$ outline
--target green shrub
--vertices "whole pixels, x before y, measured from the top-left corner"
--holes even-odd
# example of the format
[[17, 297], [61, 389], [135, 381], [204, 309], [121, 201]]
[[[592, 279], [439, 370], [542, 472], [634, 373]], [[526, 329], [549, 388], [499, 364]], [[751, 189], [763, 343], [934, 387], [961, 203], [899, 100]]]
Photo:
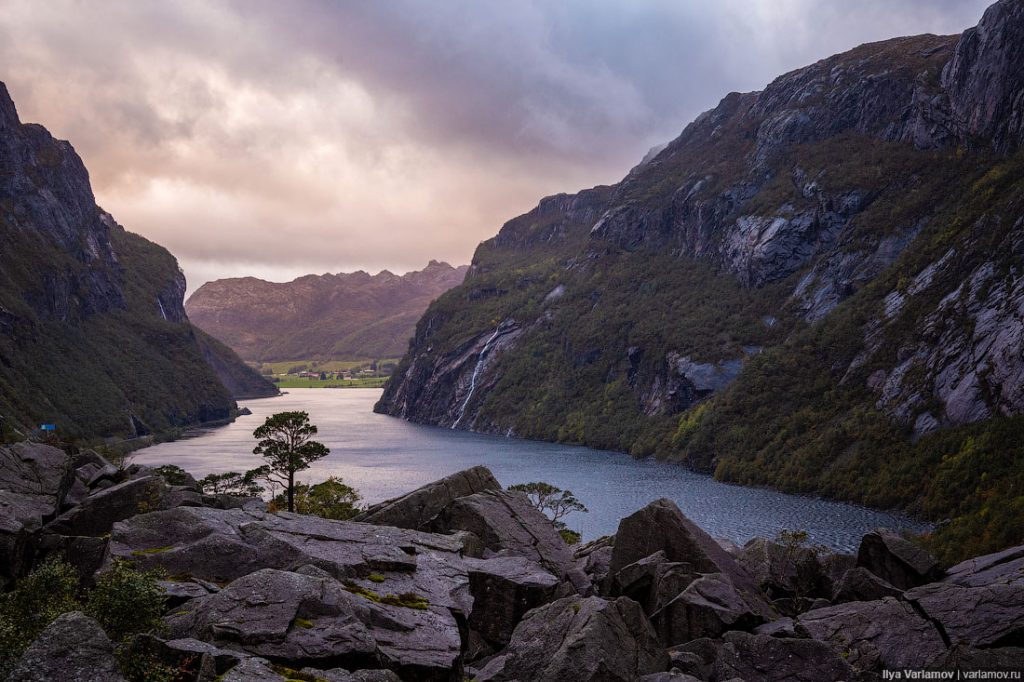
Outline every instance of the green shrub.
[[122, 641], [135, 634], [162, 630], [164, 626], [161, 618], [164, 608], [164, 593], [158, 582], [160, 575], [154, 571], [141, 572], [133, 569], [126, 561], [116, 561], [111, 570], [99, 577], [94, 588], [88, 595], [85, 612], [98, 621], [113, 641]]
[[19, 581], [10, 593], [0, 596], [0, 679], [4, 678], [10, 668], [25, 649], [45, 627], [63, 613], [79, 609], [79, 603], [76, 596], [78, 584], [78, 578], [73, 568], [65, 562], [57, 560], [49, 560], [38, 567], [26, 577]]

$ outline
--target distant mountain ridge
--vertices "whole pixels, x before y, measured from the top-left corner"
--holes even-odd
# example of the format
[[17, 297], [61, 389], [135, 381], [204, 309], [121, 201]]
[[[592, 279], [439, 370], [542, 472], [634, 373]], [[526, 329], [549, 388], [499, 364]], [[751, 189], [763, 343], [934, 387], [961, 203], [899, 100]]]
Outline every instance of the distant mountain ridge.
[[902, 507], [932, 519], [953, 519], [938, 530], [947, 559], [1014, 544], [1024, 536], [1024, 132], [1024, 0], [1002, 0], [989, 7], [978, 26], [955, 36], [920, 35], [867, 44], [781, 76], [759, 92], [729, 94], [616, 184], [548, 197], [478, 247], [465, 282], [433, 303], [418, 325], [412, 345], [375, 409], [421, 423], [594, 446], [679, 461], [725, 480], [848, 499], [880, 507]]
[[0, 411], [6, 426], [27, 432], [44, 422], [55, 424], [62, 438], [132, 437], [229, 417], [235, 407], [234, 396], [276, 394], [276, 388], [245, 365], [231, 350], [189, 325], [182, 303], [186, 282], [173, 256], [160, 246], [127, 231], [96, 205], [86, 168], [70, 143], [55, 139], [40, 125], [22, 124], [5, 86], [0, 82]]
[[274, 283], [251, 277], [222, 279], [206, 283], [190, 296], [184, 306], [192, 322], [233, 349], [248, 361], [272, 361], [314, 358], [355, 359], [399, 357], [406, 351], [417, 321], [432, 300], [463, 281], [468, 266], [455, 267], [432, 259], [424, 269], [397, 275], [385, 270], [375, 275], [359, 272], [303, 276], [288, 283]]

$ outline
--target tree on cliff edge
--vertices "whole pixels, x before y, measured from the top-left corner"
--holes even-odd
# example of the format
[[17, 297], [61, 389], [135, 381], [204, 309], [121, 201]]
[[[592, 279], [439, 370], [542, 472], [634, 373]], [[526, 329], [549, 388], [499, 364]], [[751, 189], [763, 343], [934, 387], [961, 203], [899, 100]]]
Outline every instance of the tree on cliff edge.
[[264, 424], [255, 430], [253, 435], [259, 441], [253, 452], [266, 460], [269, 468], [267, 475], [268, 479], [281, 483], [285, 488], [289, 511], [294, 511], [295, 474], [308, 468], [312, 462], [319, 460], [329, 454], [329, 449], [321, 443], [310, 439], [318, 432], [317, 427], [310, 423], [308, 413], [303, 411], [278, 413], [266, 418]]

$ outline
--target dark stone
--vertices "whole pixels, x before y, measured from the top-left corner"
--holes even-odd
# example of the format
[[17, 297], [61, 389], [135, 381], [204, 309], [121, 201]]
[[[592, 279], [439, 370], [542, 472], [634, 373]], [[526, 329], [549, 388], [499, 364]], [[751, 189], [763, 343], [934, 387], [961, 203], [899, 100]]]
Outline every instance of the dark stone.
[[305, 668], [300, 672], [312, 676], [319, 682], [323, 680], [327, 682], [402, 682], [398, 675], [392, 671], [384, 669], [367, 669], [350, 672], [339, 668], [328, 670], [319, 670], [311, 668]]
[[935, 583], [916, 588], [905, 593], [904, 598], [914, 604], [935, 623], [939, 624], [951, 644], [963, 644], [977, 648], [1015, 646], [1024, 646], [1024, 578], [1009, 582], [1000, 582], [972, 587], [950, 582]]
[[203, 496], [197, 491], [179, 488], [169, 490], [163, 497], [160, 504], [160, 509], [169, 509], [181, 506], [186, 506], [199, 507], [204, 506]]
[[[498, 557], [490, 559], [466, 559], [470, 590], [473, 597], [473, 606], [468, 621], [471, 632], [482, 639], [488, 648], [480, 653], [491, 653], [507, 645], [515, 627], [527, 612], [552, 600], [559, 582], [557, 578], [539, 566], [521, 557]], [[469, 660], [478, 658], [471, 650]]]
[[606, 581], [611, 560], [612, 548], [614, 541], [614, 536], [604, 536], [595, 540], [590, 541], [579, 546], [575, 549], [574, 558], [579, 566], [595, 586], [602, 586]]
[[106, 538], [85, 536], [66, 536], [44, 533], [40, 536], [39, 545], [39, 551], [47, 556], [55, 555], [62, 558], [74, 568], [79, 579], [79, 584], [84, 587], [91, 586], [94, 574], [99, 570], [103, 563], [108, 542]]
[[900, 589], [904, 590], [941, 579], [943, 572], [936, 559], [925, 551], [898, 535], [887, 530], [880, 529], [863, 536], [858, 552], [857, 565], [866, 569], [883, 580]]
[[820, 682], [824, 680], [836, 681], [856, 679], [855, 672], [841, 656], [824, 643], [808, 639], [777, 638], [764, 635], [755, 635], [742, 632], [730, 632], [725, 634], [718, 650], [714, 666], [715, 679], [722, 681], [736, 679], [761, 682]]
[[667, 648], [672, 669], [688, 674], [703, 680], [711, 678], [721, 642], [707, 638], [700, 638], [683, 644]]
[[36, 535], [44, 523], [59, 511], [67, 491], [72, 487], [74, 479], [68, 456], [60, 449], [36, 443], [19, 443], [13, 445], [0, 447], [0, 587], [27, 572], [34, 558], [37, 541]]
[[785, 638], [807, 638], [807, 633], [797, 626], [793, 618], [788, 617], [760, 625], [753, 630], [753, 634]]
[[699, 576], [688, 562], [667, 562], [664, 551], [659, 551], [623, 568], [610, 578], [606, 592], [612, 596], [626, 596], [641, 604], [648, 616], [662, 608], [689, 586]]
[[63, 614], [47, 626], [21, 657], [8, 678], [9, 682], [125, 682], [115, 661], [113, 644], [96, 621], [78, 612]]
[[798, 545], [789, 545], [758, 538], [750, 541], [736, 555], [737, 562], [751, 575], [760, 589], [772, 600], [788, 597], [830, 597], [831, 588], [829, 579], [819, 560], [818, 554], [811, 548]]
[[853, 602], [811, 611], [797, 617], [798, 624], [814, 639], [829, 644], [837, 653], [845, 655], [848, 662], [859, 670], [876, 672], [885, 669], [922, 668], [947, 648], [940, 634], [933, 624], [921, 617], [910, 604], [887, 597], [881, 600], [868, 602]]
[[900, 597], [903, 591], [888, 583], [872, 573], [868, 569], [861, 567], [855, 567], [845, 573], [836, 587], [832, 600], [835, 604], [854, 601], [870, 601], [879, 600], [885, 597]]
[[749, 574], [709, 535], [685, 517], [672, 501], [660, 498], [619, 522], [608, 575], [613, 576], [625, 567], [662, 550], [667, 561], [688, 563], [698, 573], [722, 573], [728, 576], [737, 589], [752, 595], [757, 593], [757, 586]]
[[1024, 140], [1024, 117], [1020, 109], [1021, 95], [1024, 90], [1024, 56], [1019, 46], [1024, 42], [1024, 6], [1016, 0], [1002, 0], [990, 6], [977, 26], [964, 32], [957, 45], [953, 57], [942, 72], [942, 83], [948, 94], [953, 117], [963, 138], [971, 141], [984, 140], [998, 151], [1006, 153], [1018, 148]]
[[1006, 583], [1024, 581], [1024, 545], [1014, 547], [995, 553], [967, 560], [948, 569], [946, 580], [969, 587], [974, 587], [994, 584], [1000, 582]]
[[498, 490], [488, 490], [483, 492], [459, 498], [449, 504], [432, 520], [431, 527], [434, 532], [450, 533], [462, 531], [471, 533], [479, 539], [485, 549], [484, 557], [499, 554], [524, 557], [540, 565], [561, 579], [568, 577], [579, 592], [589, 588], [589, 579], [574, 565], [572, 553], [550, 520], [531, 505], [527, 497], [521, 493]]
[[286, 660], [293, 666], [361, 668], [387, 666], [404, 678], [419, 679], [446, 679], [460, 668], [461, 637], [458, 624], [448, 608], [432, 604], [419, 608], [379, 603], [331, 578], [269, 569], [264, 569], [238, 579], [217, 593], [194, 599], [165, 619], [173, 636], [195, 638], [226, 648], [233, 648], [273, 660]]
[[64, 513], [46, 527], [48, 532], [61, 535], [73, 535], [98, 537], [109, 533], [116, 522], [159, 509], [167, 488], [159, 476], [145, 476], [118, 484], [91, 494], [78, 506]]
[[232, 668], [219, 678], [218, 682], [287, 682], [286, 678], [273, 670], [269, 662], [261, 658], [254, 657], [243, 659], [238, 665]]
[[[964, 645], [955, 645], [939, 657], [928, 666], [928, 670], [971, 672], [981, 671], [994, 672], [1024, 672], [1024, 648], [1018, 647], [1009, 647], [985, 649], [977, 649]], [[963, 676], [959, 679], [968, 679]]]
[[728, 576], [718, 573], [700, 576], [677, 596], [651, 616], [651, 620], [664, 646], [673, 646], [703, 637], [714, 638], [729, 630], [749, 630], [764, 622], [764, 618], [755, 611], [743, 594], [736, 590]]
[[669, 659], [638, 604], [626, 598], [609, 601], [596, 597], [568, 597], [531, 611], [516, 628], [508, 648], [474, 675], [478, 682], [504, 680], [529, 680], [533, 682], [598, 682], [631, 682], [647, 674], [666, 671]]
[[475, 466], [421, 487], [400, 497], [373, 505], [352, 520], [374, 524], [422, 530], [428, 530], [432, 521], [437, 514], [455, 499], [489, 490], [496, 491], [501, 490], [501, 486], [490, 471], [484, 466]]

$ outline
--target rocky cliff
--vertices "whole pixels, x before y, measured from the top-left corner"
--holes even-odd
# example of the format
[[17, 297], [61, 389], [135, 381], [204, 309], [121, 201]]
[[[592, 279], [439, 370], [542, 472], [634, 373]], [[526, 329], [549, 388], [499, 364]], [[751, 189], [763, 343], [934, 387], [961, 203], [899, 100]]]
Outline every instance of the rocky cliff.
[[[192, 477], [179, 470], [170, 486], [161, 471], [135, 467], [119, 471], [88, 450], [70, 458], [59, 450], [30, 443], [0, 451], [0, 581], [18, 580], [8, 602], [0, 598], [0, 633], [31, 631], [33, 636], [0, 638], [0, 675], [11, 681], [173, 679], [191, 682], [381, 681], [722, 682], [729, 680], [881, 680], [884, 671], [927, 670], [937, 679], [961, 671], [1020, 671], [1024, 660], [1024, 546], [975, 558], [944, 570], [932, 555], [882, 528], [863, 537], [856, 556], [832, 554], [793, 537], [753, 540], [741, 548], [722, 546], [665, 499], [653, 501], [620, 521], [616, 534], [571, 548], [524, 494], [505, 490], [483, 466], [461, 472], [364, 511], [358, 522], [267, 511], [259, 499], [202, 494]], [[52, 575], [58, 565], [89, 597], [113, 574], [130, 587], [148, 579], [153, 590], [125, 589], [111, 605], [119, 614], [143, 599], [155, 623], [90, 611], [87, 617], [73, 599], [29, 615], [17, 607], [34, 597], [32, 569]]]
[[984, 536], [983, 547], [1013, 541], [1024, 528], [1003, 513], [981, 515], [993, 498], [1014, 498], [1024, 477], [1024, 420], [1024, 298], [1024, 160], [1019, 152], [1024, 108], [1024, 3], [1005, 0], [988, 9], [978, 26], [959, 36], [917, 36], [864, 45], [780, 77], [760, 92], [729, 95], [616, 185], [545, 199], [479, 247], [465, 283], [432, 304], [419, 324], [412, 345], [377, 410], [416, 421], [542, 439], [569, 441], [680, 460], [726, 479], [831, 495], [957, 520], [943, 533]]
[[424, 269], [399, 276], [384, 270], [374, 276], [364, 272], [304, 276], [289, 283], [273, 283], [250, 277], [218, 280], [203, 285], [186, 301], [186, 309], [192, 322], [232, 348], [244, 358], [253, 361], [297, 360], [312, 358], [337, 359], [362, 359], [399, 357], [407, 350], [416, 322], [432, 300], [463, 281], [467, 268], [431, 261]]
[[203, 343], [189, 324], [182, 303], [186, 282], [173, 257], [160, 247], [124, 229], [96, 205], [85, 166], [68, 142], [56, 140], [41, 126], [21, 123], [5, 87], [0, 83], [0, 363], [0, 412], [9, 428], [31, 429], [42, 423], [55, 423], [64, 437], [133, 436], [230, 416], [234, 401], [205, 357], [216, 360], [217, 367], [244, 393], [272, 394], [275, 390], [226, 349]]

